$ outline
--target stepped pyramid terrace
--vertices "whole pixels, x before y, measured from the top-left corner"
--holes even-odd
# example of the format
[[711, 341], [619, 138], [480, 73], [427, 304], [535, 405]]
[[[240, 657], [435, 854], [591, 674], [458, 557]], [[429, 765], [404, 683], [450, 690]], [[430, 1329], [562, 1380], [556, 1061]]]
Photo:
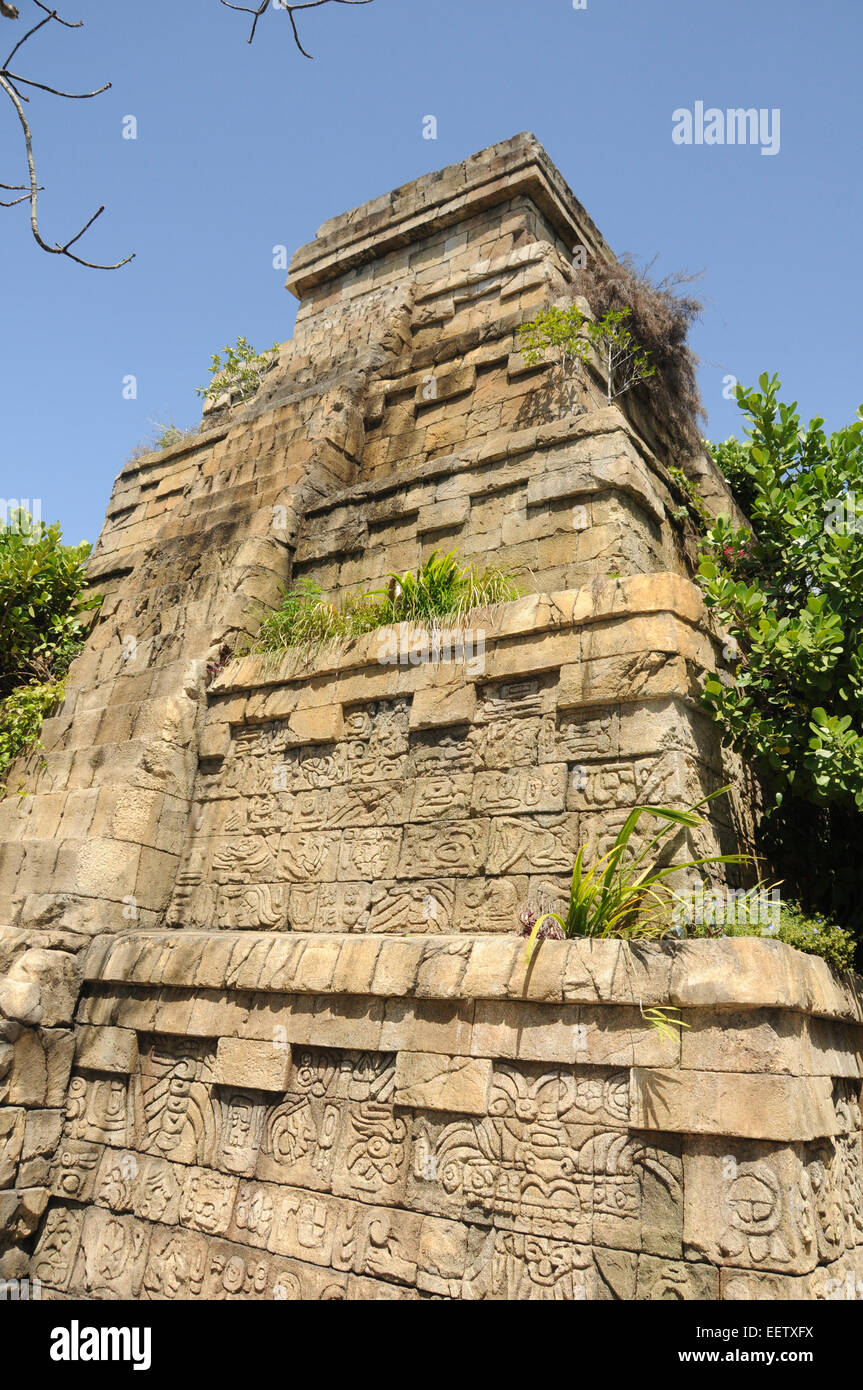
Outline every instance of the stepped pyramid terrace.
[[[580, 297], [578, 266], [615, 260], [603, 237], [536, 139], [524, 133], [331, 219], [292, 257], [287, 288], [300, 302], [294, 331], [253, 396], [211, 401], [197, 436], [127, 463], [116, 479], [88, 578], [104, 601], [37, 752], [15, 764], [0, 810], [0, 1277], [39, 1279], [44, 1299], [824, 1299], [863, 1276], [860, 980], [772, 939], [543, 940], [527, 961], [521, 917], [565, 901], [579, 846], [594, 860], [609, 850], [634, 805], [686, 808], [724, 787], [682, 845], [686, 859], [748, 850], [757, 808], [749, 771], [725, 749], [699, 698], [704, 673], [729, 670], [696, 582], [697, 536], [682, 507], [688, 482], [711, 514], [739, 515], [720, 471], [698, 447], [685, 447], [643, 383], [610, 402], [600, 357], [589, 360], [565, 406], [554, 360], [528, 361], [518, 329], [546, 308]], [[514, 574], [521, 592], [438, 632], [402, 625], [307, 649], [251, 653], [262, 617], [290, 584], [312, 580], [338, 605], [452, 550], [461, 562]], [[655, 1027], [648, 1010], [677, 1011], [687, 1027]]]

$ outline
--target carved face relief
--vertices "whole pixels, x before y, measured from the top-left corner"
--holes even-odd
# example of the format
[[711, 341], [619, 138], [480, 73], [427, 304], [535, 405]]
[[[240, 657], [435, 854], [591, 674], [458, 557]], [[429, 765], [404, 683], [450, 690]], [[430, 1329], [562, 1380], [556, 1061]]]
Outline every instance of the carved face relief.
[[272, 1116], [267, 1128], [266, 1149], [284, 1168], [289, 1168], [308, 1155], [318, 1136], [313, 1120], [311, 1108], [307, 1100], [290, 1100], [278, 1107]]
[[812, 1188], [807, 1173], [800, 1168], [789, 1191], [784, 1193], [777, 1176], [766, 1162], [754, 1162], [740, 1166], [728, 1184], [722, 1200], [722, 1211], [727, 1224], [720, 1241], [720, 1251], [728, 1257], [745, 1256], [754, 1266], [781, 1267], [790, 1264], [793, 1258], [792, 1247], [800, 1243], [807, 1249], [815, 1240]]
[[125, 1136], [127, 1117], [127, 1082], [121, 1078], [91, 1079], [75, 1075], [70, 1084], [66, 1108], [66, 1126], [69, 1137], [103, 1143], [122, 1142]]
[[219, 1148], [220, 1166], [224, 1166], [229, 1172], [252, 1173], [263, 1130], [263, 1103], [259, 1100], [238, 1090], [223, 1093], [221, 1103], [221, 1132]]
[[236, 1187], [236, 1179], [205, 1170], [192, 1171], [186, 1181], [180, 1212], [181, 1222], [209, 1234], [220, 1234], [227, 1230], [230, 1219]]
[[495, 1068], [489, 1112], [492, 1116], [531, 1123], [541, 1117], [558, 1119], [571, 1103], [571, 1087], [558, 1069], [544, 1072], [535, 1078], [525, 1074], [518, 1068], [501, 1064]]
[[255, 1244], [267, 1242], [272, 1227], [275, 1209], [272, 1196], [266, 1188], [251, 1183], [239, 1185], [235, 1219], [237, 1230], [241, 1232], [247, 1231]]
[[726, 1201], [732, 1224], [738, 1229], [750, 1235], [763, 1236], [774, 1230], [780, 1221], [781, 1205], [777, 1184], [770, 1171], [763, 1167], [760, 1171], [750, 1171], [736, 1177], [731, 1183]]
[[396, 1117], [388, 1107], [374, 1102], [365, 1102], [350, 1113], [350, 1127], [352, 1140], [346, 1153], [346, 1167], [353, 1186], [369, 1194], [383, 1194], [395, 1186], [402, 1172], [406, 1155], [407, 1127], [403, 1119]]
[[209, 1089], [198, 1080], [201, 1064], [198, 1056], [192, 1052], [179, 1053], [159, 1045], [152, 1053], [153, 1074], [142, 1074], [141, 1085], [147, 1148], [149, 1152], [191, 1163], [203, 1156], [214, 1139], [216, 1129]]
[[590, 1250], [576, 1244], [512, 1232], [499, 1231], [490, 1234], [483, 1246], [480, 1255], [466, 1274], [464, 1296], [472, 1299], [554, 1301], [585, 1300], [591, 1272]]
[[360, 829], [350, 828], [344, 831], [339, 864], [342, 875], [354, 879], [371, 881], [394, 876], [401, 837], [401, 831], [380, 828]]

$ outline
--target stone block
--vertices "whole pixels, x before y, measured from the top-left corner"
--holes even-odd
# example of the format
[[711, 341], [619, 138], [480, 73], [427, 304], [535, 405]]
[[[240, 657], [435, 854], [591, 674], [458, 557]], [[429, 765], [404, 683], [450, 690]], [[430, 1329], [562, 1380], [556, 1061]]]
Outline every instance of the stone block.
[[0, 1016], [22, 1024], [35, 1025], [41, 1021], [43, 1012], [42, 991], [38, 985], [28, 980], [7, 978], [0, 982]]
[[35, 1029], [27, 1029], [15, 1040], [13, 1065], [10, 1073], [8, 1103], [14, 1105], [39, 1106], [47, 1103], [47, 1093], [49, 1081], [48, 1062], [39, 1034]]
[[0, 1112], [0, 1187], [8, 1188], [14, 1185], [25, 1136], [26, 1113], [23, 1109], [4, 1107]]
[[461, 1057], [443, 1057], [439, 1054], [400, 1051], [396, 1065], [394, 1103], [419, 1109], [448, 1111], [453, 1113], [481, 1115], [487, 1113], [490, 1095], [492, 1065], [491, 1060]]
[[49, 1188], [45, 1186], [36, 1186], [26, 1187], [22, 1185], [17, 1189], [18, 1207], [12, 1229], [12, 1239], [18, 1241], [28, 1241], [38, 1229], [51, 1195]]
[[[61, 1106], [65, 1101], [66, 1093], [74, 1057], [74, 1034], [71, 1030], [59, 1029], [41, 1029], [39, 1037], [39, 1048], [44, 1068], [44, 1082], [43, 1103], [48, 1107]], [[26, 1064], [23, 1069], [22, 1080], [28, 1069]], [[16, 1069], [17, 1067], [17, 1047], [16, 1049]]]
[[413, 992], [420, 964], [424, 954], [425, 946], [422, 940], [392, 938], [383, 941], [373, 976], [372, 993], [376, 995], [395, 998]]
[[410, 728], [419, 730], [470, 722], [474, 716], [476, 708], [476, 691], [472, 684], [421, 688], [416, 692], [411, 707]]
[[[440, 370], [427, 374], [416, 388], [415, 401], [417, 406], [429, 406], [451, 400], [473, 391], [476, 381], [476, 370], [473, 366], [449, 370]], [[435, 318], [452, 317], [452, 308], [450, 303], [449, 314], [442, 309], [435, 310]]]
[[803, 956], [780, 942], [759, 938], [737, 937], [710, 942], [707, 950], [702, 949], [708, 942], [689, 942], [676, 954], [670, 982], [670, 1002], [680, 1007], [716, 1007], [723, 1010], [743, 1007], [784, 1008], [805, 1012], [811, 999]]
[[687, 1028], [681, 1036], [681, 1067], [693, 1071], [768, 1074], [805, 1076], [811, 1073], [813, 1062], [805, 1018], [797, 1012], [751, 1009], [737, 1011], [702, 1009], [688, 1009], [686, 1015]]
[[41, 1008], [39, 1021], [45, 1028], [72, 1022], [78, 991], [78, 968], [75, 956], [67, 951], [31, 948], [18, 957], [9, 971], [7, 981], [20, 981], [36, 985], [39, 990]]
[[675, 1133], [709, 1134], [778, 1141], [803, 1141], [836, 1134], [840, 1126], [833, 1103], [831, 1081], [825, 1077], [799, 1077], [723, 1072], [698, 1072], [636, 1066], [633, 1071], [632, 1122], [635, 1128]]
[[229, 750], [231, 742], [230, 733], [230, 727], [228, 723], [221, 722], [219, 723], [208, 723], [202, 732], [199, 744], [199, 756], [204, 759], [217, 758], [223, 758]]
[[507, 984], [518, 960], [524, 957], [524, 944], [510, 936], [502, 935], [473, 941], [470, 958], [461, 981], [461, 993], [467, 999], [500, 999], [506, 992]]
[[343, 735], [342, 709], [337, 705], [295, 710], [289, 715], [289, 742], [299, 744], [337, 742]]
[[116, 902], [134, 894], [139, 862], [142, 851], [140, 845], [105, 839], [94, 838], [90, 840], [67, 840], [61, 848], [58, 861], [58, 875], [75, 893]]
[[458, 528], [466, 524], [470, 513], [470, 502], [468, 497], [439, 502], [420, 508], [416, 526], [416, 535], [423, 535], [442, 530]]
[[[684, 1154], [684, 1243], [688, 1260], [702, 1258], [731, 1272], [750, 1285], [750, 1270], [757, 1279], [763, 1272], [791, 1276], [809, 1272], [818, 1262], [817, 1220], [811, 1186], [799, 1153], [788, 1145], [736, 1143], [725, 1138], [688, 1140]], [[723, 1297], [735, 1296], [723, 1291]]]
[[138, 1060], [138, 1049], [137, 1034], [129, 1028], [84, 1026], [78, 1029], [76, 1035], [76, 1062], [79, 1067], [90, 1070], [128, 1075], [136, 1071]]
[[471, 1041], [472, 1055], [510, 1059], [517, 1058], [520, 1040], [520, 1015], [518, 1006], [502, 1001], [476, 1000]]
[[639, 1257], [636, 1291], [633, 1296], [639, 1300], [652, 1301], [715, 1301], [719, 1299], [720, 1271], [709, 1264], [670, 1260], [646, 1254]]
[[59, 1141], [62, 1128], [64, 1111], [57, 1109], [27, 1110], [24, 1137], [21, 1152], [21, 1163], [35, 1158], [53, 1155]]
[[77, 1292], [91, 1298], [132, 1300], [139, 1297], [143, 1280], [151, 1227], [130, 1216], [118, 1216], [112, 1212], [90, 1207], [84, 1214], [80, 1248], [73, 1278]]
[[379, 1046], [384, 1050], [399, 1051], [403, 1050], [465, 1056], [472, 1056], [471, 1035], [474, 1012], [474, 1003], [468, 1004], [434, 1000], [407, 1000], [393, 999], [386, 1004]]
[[422, 1291], [448, 1298], [460, 1299], [469, 1257], [469, 1229], [461, 1223], [430, 1219], [424, 1220], [421, 1228], [418, 1264], [417, 1286]]
[[267, 1092], [284, 1092], [287, 1088], [291, 1062], [291, 1051], [289, 1046], [276, 1046], [275, 1041], [265, 1042], [223, 1037], [219, 1039], [213, 1078], [217, 1084]]
[[299, 1008], [291, 1020], [290, 1029], [298, 1031], [302, 1020], [306, 1021], [301, 1040], [315, 1047], [338, 1047], [372, 1051], [390, 1050], [391, 1045], [383, 1040], [385, 1005], [381, 998], [350, 997], [300, 1000], [301, 1006], [307, 1002], [310, 1006], [305, 1012]]

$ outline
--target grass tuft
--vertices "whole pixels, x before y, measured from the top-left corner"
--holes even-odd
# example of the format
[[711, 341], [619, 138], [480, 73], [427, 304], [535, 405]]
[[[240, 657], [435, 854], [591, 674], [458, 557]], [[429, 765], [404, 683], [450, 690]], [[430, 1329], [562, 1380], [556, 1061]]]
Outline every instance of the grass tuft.
[[295, 648], [309, 654], [380, 628], [405, 622], [434, 627], [463, 625], [471, 612], [515, 599], [521, 592], [511, 575], [494, 566], [480, 570], [472, 566], [460, 566], [454, 551], [442, 556], [435, 550], [416, 572], [390, 573], [387, 588], [344, 597], [338, 604], [329, 600], [320, 585], [308, 578], [301, 578], [286, 591], [277, 608], [266, 614], [252, 652], [273, 653]]

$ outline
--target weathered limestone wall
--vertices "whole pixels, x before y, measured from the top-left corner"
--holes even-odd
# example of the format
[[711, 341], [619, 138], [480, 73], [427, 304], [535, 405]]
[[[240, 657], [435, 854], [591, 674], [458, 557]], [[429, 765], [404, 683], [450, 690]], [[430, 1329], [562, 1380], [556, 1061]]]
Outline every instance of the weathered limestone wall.
[[[53, 1175], [54, 1197], [31, 1269], [51, 1295], [172, 1299], [762, 1299], [858, 1297], [863, 1268], [860, 1091], [861, 998], [823, 964], [772, 941], [653, 944], [632, 954], [618, 942], [543, 943], [526, 973], [523, 943], [510, 938], [306, 936], [186, 932], [100, 938], [88, 952], [66, 1134]], [[640, 1008], [673, 1002], [692, 1024], [681, 1036], [663, 1037], [644, 1023]]]
[[[569, 411], [550, 367], [527, 368], [518, 350], [518, 326], [573, 291], [572, 250], [610, 258], [609, 248], [533, 137], [523, 135], [330, 221], [293, 259], [288, 286], [301, 300], [295, 333], [252, 401], [220, 401], [193, 442], [130, 462], [118, 477], [89, 573], [106, 600], [39, 752], [15, 769], [0, 817], [0, 1277], [34, 1272], [55, 1295], [190, 1297], [735, 1297], [740, 1283], [825, 1297], [853, 1269], [860, 1228], [859, 1009], [854, 984], [772, 942], [655, 947], [625, 963], [617, 945], [544, 943], [526, 980], [523, 945], [514, 935], [522, 908], [560, 901], [579, 844], [601, 853], [632, 806], [646, 800], [684, 806], [729, 781], [734, 792], [687, 848], [706, 853], [747, 843], [752, 812], [742, 768], [724, 753], [697, 700], [703, 671], [722, 668], [721, 649], [691, 579], [694, 546], [670, 463], [697, 480], [710, 509], [734, 508], [710, 460], [680, 456], [643, 395], [608, 405], [598, 364]], [[235, 658], [290, 579], [309, 574], [337, 597], [419, 564], [435, 548], [519, 571], [527, 596], [476, 616], [458, 659], [403, 630], [376, 633], [310, 659]], [[641, 1007], [679, 1004], [692, 1029], [670, 1040], [646, 1026]]]
[[[671, 574], [596, 581], [582, 590], [532, 595], [501, 607], [462, 637], [475, 646], [436, 662], [428, 633], [399, 629], [371, 633], [342, 650], [304, 662], [291, 653], [280, 662], [253, 656], [230, 664], [215, 682], [200, 746], [202, 761], [167, 925], [304, 931], [437, 932], [513, 932], [526, 905], [554, 907], [565, 897], [579, 844], [604, 854], [635, 803], [690, 805], [724, 784], [722, 758], [714, 730], [695, 701], [698, 676], [715, 665], [698, 592], [690, 582]], [[698, 854], [725, 853], [737, 843], [732, 820], [718, 818], [688, 846]]]

